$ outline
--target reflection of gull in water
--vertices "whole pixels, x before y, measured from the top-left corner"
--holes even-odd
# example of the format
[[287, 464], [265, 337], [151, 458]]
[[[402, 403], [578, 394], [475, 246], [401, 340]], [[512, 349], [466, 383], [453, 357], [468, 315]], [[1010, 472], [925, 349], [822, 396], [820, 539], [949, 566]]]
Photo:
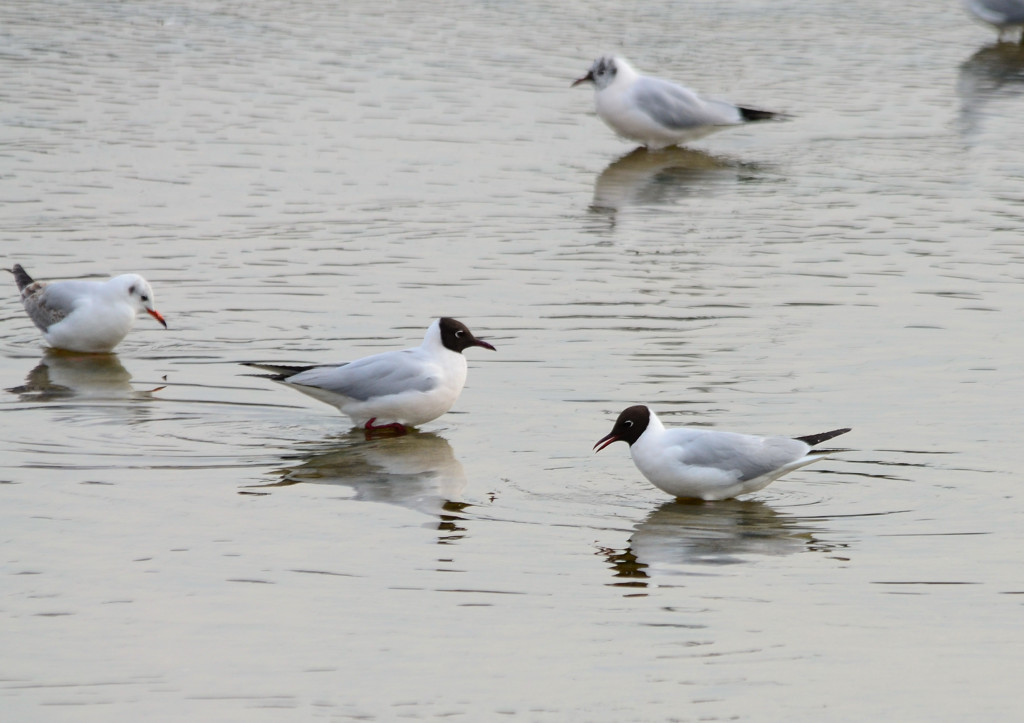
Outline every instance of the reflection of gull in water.
[[385, 502], [411, 508], [434, 515], [457, 511], [462, 508], [457, 501], [467, 484], [462, 464], [456, 459], [448, 441], [436, 434], [421, 432], [365, 442], [362, 435], [348, 435], [340, 438], [329, 448], [292, 456], [285, 461], [291, 463], [298, 460], [298, 464], [274, 471], [280, 476], [279, 481], [259, 488], [287, 486], [302, 483], [333, 484], [349, 486], [355, 490], [355, 500]]
[[975, 132], [986, 104], [1000, 97], [1011, 97], [1024, 93], [1024, 46], [1004, 43], [998, 43], [980, 49], [961, 64], [957, 88], [961, 101], [961, 115], [964, 132]]
[[666, 204], [686, 195], [710, 193], [716, 184], [734, 183], [744, 175], [752, 172], [757, 167], [722, 157], [714, 156], [698, 150], [676, 147], [670, 147], [657, 152], [639, 148], [614, 161], [599, 175], [595, 184], [592, 206], [594, 210], [617, 210], [625, 206]]
[[100, 398], [127, 398], [137, 394], [130, 383], [131, 377], [116, 355], [82, 354], [51, 349], [47, 351], [34, 369], [27, 375], [25, 384], [6, 390], [37, 401], [73, 397]]
[[780, 514], [764, 503], [756, 500], [727, 500], [710, 503], [673, 501], [661, 505], [636, 527], [625, 552], [616, 551], [607, 556], [618, 577], [647, 578], [652, 571], [667, 572], [685, 565], [728, 565], [746, 562], [752, 556], [781, 556], [809, 550], [826, 551], [840, 546], [822, 542], [815, 537], [815, 529], [805, 524], [805, 519]]

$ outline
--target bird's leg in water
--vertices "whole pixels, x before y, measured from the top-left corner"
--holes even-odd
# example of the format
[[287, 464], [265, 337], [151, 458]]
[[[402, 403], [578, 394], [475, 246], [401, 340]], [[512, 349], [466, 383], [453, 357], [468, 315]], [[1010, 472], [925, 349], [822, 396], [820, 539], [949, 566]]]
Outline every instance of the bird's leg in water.
[[400, 423], [396, 422], [384, 425], [375, 425], [376, 417], [367, 421], [364, 427], [367, 439], [384, 436], [400, 436], [406, 434], [408, 431], [406, 427]]

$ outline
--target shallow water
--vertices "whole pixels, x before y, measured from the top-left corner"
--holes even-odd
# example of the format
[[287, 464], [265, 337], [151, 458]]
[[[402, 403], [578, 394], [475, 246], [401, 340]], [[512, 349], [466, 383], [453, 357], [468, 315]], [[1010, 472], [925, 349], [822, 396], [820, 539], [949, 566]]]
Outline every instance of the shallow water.
[[[169, 331], [143, 318], [111, 358], [48, 352], [9, 286], [0, 303], [2, 557], [0, 695], [10, 720], [524, 719], [529, 720], [1017, 720], [1024, 709], [1017, 680], [1024, 650], [1020, 417], [1024, 194], [1024, 61], [951, 3], [721, 2], [679, 3], [204, 3], [33, 2], [0, 6], [0, 235], [7, 260], [44, 279], [138, 271], [152, 282]], [[331, 408], [248, 373], [238, 361], [329, 362], [415, 344], [435, 315], [456, 315], [498, 350], [469, 349], [470, 381], [453, 411], [407, 438], [366, 441]], [[791, 474], [748, 499], [701, 505], [673, 502], [641, 479], [622, 444], [591, 454], [622, 407], [650, 403], [668, 424], [796, 435], [852, 425], [834, 458]], [[640, 67], [710, 93], [792, 114], [790, 122], [720, 132], [684, 150], [637, 154], [595, 118], [589, 90], [568, 87], [606, 49], [618, 49]]]

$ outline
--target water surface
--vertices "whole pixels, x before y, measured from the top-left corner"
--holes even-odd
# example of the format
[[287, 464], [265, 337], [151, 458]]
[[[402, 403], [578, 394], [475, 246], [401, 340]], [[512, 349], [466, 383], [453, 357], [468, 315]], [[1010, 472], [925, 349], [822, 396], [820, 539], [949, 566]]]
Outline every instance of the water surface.
[[[46, 2], [0, 7], [0, 233], [6, 257], [40, 278], [93, 277], [134, 270], [151, 280], [169, 331], [143, 318], [111, 358], [48, 352], [9, 288], [0, 299], [3, 534], [0, 695], [11, 720], [545, 719], [550, 720], [1017, 720], [1023, 708], [1017, 679], [1024, 651], [1020, 416], [1024, 198], [1023, 62], [952, 3], [592, 3]], [[415, 344], [435, 315], [455, 315], [498, 350], [469, 349], [469, 384], [452, 412], [407, 438], [367, 441], [331, 408], [247, 373], [238, 361], [329, 362]], [[675, 503], [641, 479], [622, 444], [591, 454], [620, 409], [649, 403], [668, 424], [799, 435], [850, 425], [842, 452], [740, 501]], [[568, 87], [605, 50], [705, 92], [793, 114], [791, 122], [721, 132], [687, 149], [638, 154], [596, 119], [589, 90]]]

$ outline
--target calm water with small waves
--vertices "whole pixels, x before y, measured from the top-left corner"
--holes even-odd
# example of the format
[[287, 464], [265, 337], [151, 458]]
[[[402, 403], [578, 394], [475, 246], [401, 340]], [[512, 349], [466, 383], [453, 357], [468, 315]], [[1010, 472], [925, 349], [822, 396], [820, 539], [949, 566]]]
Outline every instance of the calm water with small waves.
[[[151, 281], [170, 330], [143, 318], [112, 357], [50, 353], [22, 310], [11, 278], [0, 296], [0, 551], [0, 706], [7, 721], [533, 720], [564, 721], [1019, 720], [1024, 713], [1024, 505], [1020, 432], [1024, 379], [1024, 52], [972, 21], [955, 1], [475, 2], [41, 0], [0, 5], [0, 231], [4, 260], [46, 280], [138, 271]], [[454, 315], [498, 350], [469, 349], [469, 382], [453, 411], [407, 438], [367, 440], [333, 409], [247, 372], [238, 361], [330, 362], [418, 344], [432, 317]], [[707, 504], [675, 503], [640, 477], [623, 445], [591, 453], [624, 406], [649, 403], [668, 424], [796, 436], [851, 425], [841, 452], [746, 499]], [[606, 50], [704, 92], [792, 114], [792, 121], [724, 131], [685, 149], [637, 153], [596, 118], [590, 89], [568, 87]]]

